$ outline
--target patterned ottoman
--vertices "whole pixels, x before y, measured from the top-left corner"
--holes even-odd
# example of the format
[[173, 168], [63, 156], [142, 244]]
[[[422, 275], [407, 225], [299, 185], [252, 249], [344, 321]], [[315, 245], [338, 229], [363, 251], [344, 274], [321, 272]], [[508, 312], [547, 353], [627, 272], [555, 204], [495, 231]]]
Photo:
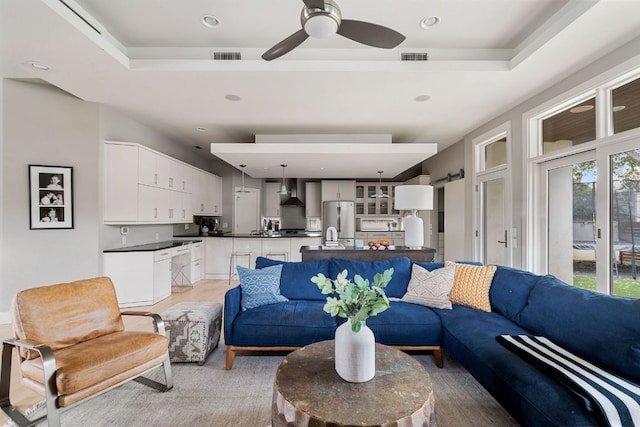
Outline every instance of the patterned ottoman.
[[160, 315], [164, 321], [169, 339], [169, 353], [171, 362], [196, 362], [200, 365], [204, 364], [207, 356], [217, 347], [221, 335], [222, 304], [213, 302], [183, 302], [175, 305]]

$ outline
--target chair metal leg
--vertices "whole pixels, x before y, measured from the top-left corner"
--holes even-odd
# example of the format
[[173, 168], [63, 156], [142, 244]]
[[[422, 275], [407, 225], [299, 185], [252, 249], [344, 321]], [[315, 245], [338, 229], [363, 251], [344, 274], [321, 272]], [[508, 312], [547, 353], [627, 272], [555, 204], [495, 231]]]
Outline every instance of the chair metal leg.
[[17, 347], [14, 339], [3, 341], [2, 364], [0, 378], [0, 405], [4, 413], [20, 427], [31, 426], [46, 418], [49, 427], [60, 427], [60, 410], [57, 405], [57, 388], [55, 382], [56, 365], [52, 350], [47, 346], [42, 345], [36, 346], [24, 346], [39, 353], [43, 364], [43, 369], [45, 392], [45, 399], [47, 411], [45, 415], [37, 419], [30, 421], [11, 404], [9, 395], [10, 389], [10, 380], [12, 365], [12, 350]]

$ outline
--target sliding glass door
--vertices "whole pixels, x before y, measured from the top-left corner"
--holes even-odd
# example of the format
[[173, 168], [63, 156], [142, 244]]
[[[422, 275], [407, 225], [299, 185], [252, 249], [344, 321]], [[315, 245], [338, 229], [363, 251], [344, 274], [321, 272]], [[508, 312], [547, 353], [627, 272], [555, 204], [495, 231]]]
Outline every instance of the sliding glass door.
[[609, 171], [609, 182], [611, 198], [610, 209], [610, 241], [609, 251], [612, 258], [610, 266], [611, 288], [612, 295], [640, 298], [640, 279], [639, 275], [640, 265], [640, 147], [626, 151], [616, 152], [607, 152]]
[[613, 144], [582, 153], [542, 163], [540, 175], [545, 204], [541, 224], [545, 224], [545, 234], [540, 237], [544, 242], [546, 271], [574, 286], [625, 297], [640, 298], [640, 147], [640, 141], [635, 140]]

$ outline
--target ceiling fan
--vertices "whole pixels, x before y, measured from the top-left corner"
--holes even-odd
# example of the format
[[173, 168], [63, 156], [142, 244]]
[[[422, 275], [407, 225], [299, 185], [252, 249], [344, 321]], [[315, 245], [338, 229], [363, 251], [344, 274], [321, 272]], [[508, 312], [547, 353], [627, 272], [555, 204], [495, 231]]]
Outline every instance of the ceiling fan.
[[263, 59], [269, 61], [277, 58], [289, 52], [298, 46], [310, 36], [318, 38], [324, 38], [336, 33], [344, 37], [369, 46], [390, 49], [396, 47], [405, 40], [405, 36], [389, 28], [376, 24], [355, 20], [343, 19], [339, 8], [333, 0], [303, 0], [304, 4], [301, 14], [301, 21], [302, 29], [276, 44], [262, 55]]

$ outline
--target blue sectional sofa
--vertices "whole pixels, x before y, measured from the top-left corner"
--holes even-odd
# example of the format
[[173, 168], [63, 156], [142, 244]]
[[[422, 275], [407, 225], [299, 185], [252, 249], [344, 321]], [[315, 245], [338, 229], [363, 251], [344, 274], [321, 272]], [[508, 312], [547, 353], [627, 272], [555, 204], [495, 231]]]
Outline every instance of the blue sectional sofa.
[[[390, 309], [366, 321], [378, 342], [406, 349], [433, 349], [437, 365], [442, 367], [442, 348], [446, 350], [468, 370], [506, 409], [523, 426], [597, 426], [603, 423], [601, 416], [580, 396], [496, 340], [499, 335], [534, 335], [545, 336], [564, 348], [630, 381], [640, 384], [640, 301], [604, 295], [572, 287], [551, 276], [540, 276], [520, 270], [498, 266], [489, 289], [490, 312], [455, 304], [451, 310], [431, 308], [397, 300], [404, 295], [411, 277], [412, 262], [407, 258], [365, 262], [335, 258], [330, 260], [299, 263], [283, 263], [279, 292], [290, 300], [242, 311], [240, 287], [230, 289], [225, 296], [224, 331], [227, 348], [227, 370], [232, 367], [235, 351], [291, 350], [317, 341], [333, 339], [335, 330], [341, 320], [330, 317], [323, 309], [325, 297], [309, 279], [320, 272], [332, 278], [345, 268], [351, 277], [356, 274], [371, 279], [375, 273], [394, 267], [394, 278], [385, 291], [392, 300]], [[268, 267], [282, 262], [259, 257], [255, 268]], [[420, 263], [425, 269], [432, 270], [443, 267], [442, 263]]]

